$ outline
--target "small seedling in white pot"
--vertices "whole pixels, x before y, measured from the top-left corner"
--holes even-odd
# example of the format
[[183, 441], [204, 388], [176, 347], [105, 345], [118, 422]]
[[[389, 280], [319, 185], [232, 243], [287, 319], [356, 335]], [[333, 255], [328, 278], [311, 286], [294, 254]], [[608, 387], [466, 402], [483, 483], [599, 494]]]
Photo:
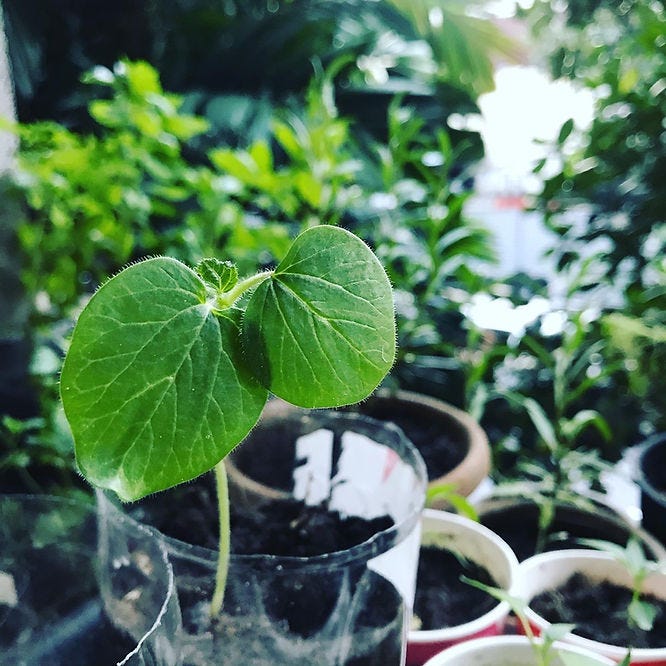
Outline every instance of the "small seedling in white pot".
[[194, 270], [171, 258], [152, 258], [127, 267], [101, 287], [80, 314], [62, 370], [61, 397], [75, 441], [77, 461], [84, 476], [94, 485], [114, 491], [127, 502], [193, 479], [214, 468], [219, 502], [220, 535], [219, 566], [211, 614], [218, 615], [222, 606], [230, 548], [229, 509], [224, 458], [243, 439], [258, 420], [270, 392], [298, 406], [312, 408], [340, 406], [360, 401], [372, 392], [392, 367], [395, 353], [395, 325], [391, 286], [382, 267], [370, 249], [356, 236], [338, 227], [318, 226], [301, 233], [277, 268], [240, 280], [232, 263], [207, 258]]
[[640, 542], [632, 536], [624, 547], [609, 541], [597, 539], [580, 539], [579, 541], [583, 544], [612, 555], [614, 559], [624, 566], [630, 575], [632, 583], [632, 596], [627, 608], [627, 620], [630, 626], [636, 627], [643, 631], [650, 631], [653, 627], [658, 610], [654, 604], [642, 597], [644, 581], [651, 572], [664, 571], [664, 564], [651, 560], [647, 558]]
[[[486, 592], [500, 601], [506, 602], [509, 606], [520, 624], [520, 628], [529, 642], [534, 656], [536, 666], [549, 666], [557, 656], [561, 662], [567, 666], [580, 666], [590, 663], [586, 658], [565, 649], [559, 649], [557, 643], [574, 629], [574, 625], [561, 623], [551, 624], [537, 637], [526, 615], [527, 602], [521, 597], [510, 593], [500, 588], [496, 588], [468, 578], [464, 577], [465, 582]], [[630, 666], [630, 655], [627, 655], [618, 666]]]

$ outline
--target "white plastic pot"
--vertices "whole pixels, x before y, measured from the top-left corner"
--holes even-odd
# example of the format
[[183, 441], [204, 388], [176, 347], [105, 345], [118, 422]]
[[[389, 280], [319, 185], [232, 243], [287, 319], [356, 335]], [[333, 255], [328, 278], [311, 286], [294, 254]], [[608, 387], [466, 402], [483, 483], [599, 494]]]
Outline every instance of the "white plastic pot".
[[[527, 638], [520, 636], [498, 636], [475, 639], [447, 649], [430, 659], [425, 666], [535, 666], [537, 662], [533, 648]], [[557, 643], [553, 647], [557, 654], [550, 663], [550, 666], [569, 666], [573, 663], [577, 666], [583, 666], [614, 665], [613, 660], [574, 646]]]
[[[505, 542], [493, 532], [479, 523], [456, 514], [437, 510], [428, 509], [423, 512], [422, 523], [422, 543], [426, 545], [435, 534], [437, 544], [456, 552], [481, 566], [485, 567], [500, 587], [512, 592], [515, 584], [518, 567], [518, 562], [513, 552]], [[411, 630], [408, 635], [407, 652], [407, 666], [419, 666], [443, 649], [470, 639], [485, 636], [498, 635], [503, 632], [510, 609], [506, 602], [498, 602], [491, 610], [474, 620], [455, 626], [430, 630]]]
[[[542, 553], [527, 559], [519, 565], [518, 578], [520, 585], [518, 592], [528, 603], [541, 592], [562, 585], [572, 574], [581, 573], [593, 580], [601, 581], [605, 580], [618, 585], [632, 586], [630, 575], [624, 567], [609, 554], [601, 551], [572, 549]], [[627, 647], [612, 645], [582, 637], [572, 632], [563, 637], [563, 642], [581, 647], [610, 658], [616, 662], [622, 661], [627, 652]], [[657, 649], [637, 648], [631, 651], [631, 665], [666, 666], [666, 646]], [[656, 572], [649, 575], [644, 582], [643, 591], [666, 600], [666, 574]], [[528, 607], [526, 613], [529, 621], [536, 631], [540, 632], [550, 624]]]

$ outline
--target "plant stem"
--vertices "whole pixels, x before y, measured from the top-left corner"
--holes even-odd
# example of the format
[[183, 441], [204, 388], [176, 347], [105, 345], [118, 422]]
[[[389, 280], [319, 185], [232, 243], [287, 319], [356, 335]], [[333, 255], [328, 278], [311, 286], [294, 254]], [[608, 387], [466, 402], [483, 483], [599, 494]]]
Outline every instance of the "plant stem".
[[264, 271], [246, 278], [240, 281], [230, 290], [226, 292], [218, 294], [216, 298], [216, 306], [221, 310], [229, 308], [247, 291], [254, 288], [273, 274], [273, 271]]
[[211, 617], [216, 618], [220, 615], [223, 604], [228, 572], [230, 552], [230, 521], [228, 488], [226, 470], [223, 459], [214, 467], [218, 504], [219, 532], [219, 549], [214, 592], [211, 602], [210, 613]]

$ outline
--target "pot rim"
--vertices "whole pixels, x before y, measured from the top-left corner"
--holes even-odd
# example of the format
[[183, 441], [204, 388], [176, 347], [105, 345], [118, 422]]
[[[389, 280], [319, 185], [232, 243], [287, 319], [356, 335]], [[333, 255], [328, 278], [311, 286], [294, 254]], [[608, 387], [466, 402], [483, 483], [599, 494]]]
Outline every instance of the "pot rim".
[[[618, 584], [626, 584], [629, 575], [624, 568], [611, 554], [599, 551], [579, 549], [568, 549], [541, 553], [533, 556], [520, 563], [518, 572], [519, 584], [518, 592], [528, 603], [525, 613], [529, 622], [541, 630], [552, 624], [532, 610], [529, 604], [532, 598], [538, 593], [553, 586], [548, 583], [542, 584], [543, 576], [539, 576], [539, 581], [534, 585], [527, 585], [531, 581], [530, 574], [535, 573], [538, 568], [549, 567], [560, 567], [560, 574], [557, 579], [563, 581], [570, 575], [581, 570], [592, 575], [599, 580], [609, 580]], [[571, 632], [565, 636], [564, 641], [604, 655], [616, 661], [620, 661], [626, 656], [627, 648], [586, 638]], [[659, 648], [634, 648], [631, 652], [631, 664], [666, 664], [666, 646]], [[663, 581], [660, 591], [648, 589], [666, 600], [666, 573], [654, 572], [646, 578], [645, 585], [649, 585], [650, 581]], [[602, 575], [604, 570], [609, 575]]]
[[[487, 476], [491, 467], [491, 452], [486, 432], [476, 420], [468, 413], [447, 402], [429, 395], [411, 391], [380, 388], [366, 400], [387, 401], [394, 400], [408, 405], [422, 408], [451, 422], [455, 422], [460, 429], [465, 432], [467, 448], [464, 456], [460, 463], [443, 475], [427, 481], [428, 486], [454, 485], [456, 492], [464, 496], [469, 496]], [[236, 455], [233, 450], [227, 459], [228, 472], [241, 491], [276, 499], [287, 497], [289, 493], [284, 490], [272, 487], [249, 476], [239, 467]], [[262, 418], [270, 417], [273, 409], [291, 409], [289, 404], [278, 398], [272, 397], [266, 405]], [[444, 509], [449, 506], [445, 503], [436, 504], [432, 507]], [[391, 423], [390, 419], [377, 419], [384, 423]]]
[[[429, 659], [423, 666], [446, 666], [451, 658], [462, 657], [470, 653], [486, 649], [496, 651], [503, 648], [513, 648], [522, 649], [526, 646], [530, 648], [530, 642], [527, 637], [512, 635], [502, 635], [477, 638], [448, 648]], [[599, 664], [610, 666], [617, 663], [612, 659], [578, 646], [567, 644], [557, 641], [554, 645], [555, 649], [571, 651], [594, 660]], [[498, 655], [498, 659], [502, 657]]]
[[[459, 530], [470, 530], [482, 540], [486, 540], [493, 544], [504, 563], [508, 568], [508, 581], [505, 589], [512, 595], [517, 582], [518, 560], [509, 545], [490, 529], [471, 519], [452, 513], [435, 509], [425, 509], [423, 513], [422, 526], [422, 534], [431, 531], [437, 531], [437, 526], [441, 529], [453, 527]], [[508, 615], [510, 609], [508, 603], [500, 600], [490, 611], [468, 622], [456, 626], [427, 630], [409, 630], [408, 635], [408, 642], [416, 644], [443, 643], [456, 641], [475, 634], [499, 622]]]

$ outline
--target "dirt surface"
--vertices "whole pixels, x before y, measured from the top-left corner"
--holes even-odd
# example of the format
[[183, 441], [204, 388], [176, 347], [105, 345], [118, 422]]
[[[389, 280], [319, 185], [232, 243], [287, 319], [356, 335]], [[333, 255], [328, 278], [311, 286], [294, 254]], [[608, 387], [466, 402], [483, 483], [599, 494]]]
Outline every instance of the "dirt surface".
[[666, 603], [650, 595], [643, 596], [644, 600], [654, 604], [658, 610], [653, 628], [648, 632], [629, 626], [627, 619], [627, 608], [631, 599], [631, 590], [606, 581], [600, 583], [591, 581], [582, 574], [574, 574], [562, 586], [543, 592], [531, 600], [530, 607], [542, 617], [552, 623], [572, 623], [576, 625], [574, 632], [578, 635], [594, 640], [621, 647], [648, 648], [662, 648], [666, 646]]
[[432, 547], [422, 547], [420, 553], [414, 609], [414, 613], [420, 623], [414, 627], [423, 630], [430, 630], [460, 625], [480, 617], [497, 605], [497, 601], [485, 592], [461, 580], [461, 575], [491, 586], [498, 586], [486, 569], [467, 559], [461, 560], [448, 550]]

